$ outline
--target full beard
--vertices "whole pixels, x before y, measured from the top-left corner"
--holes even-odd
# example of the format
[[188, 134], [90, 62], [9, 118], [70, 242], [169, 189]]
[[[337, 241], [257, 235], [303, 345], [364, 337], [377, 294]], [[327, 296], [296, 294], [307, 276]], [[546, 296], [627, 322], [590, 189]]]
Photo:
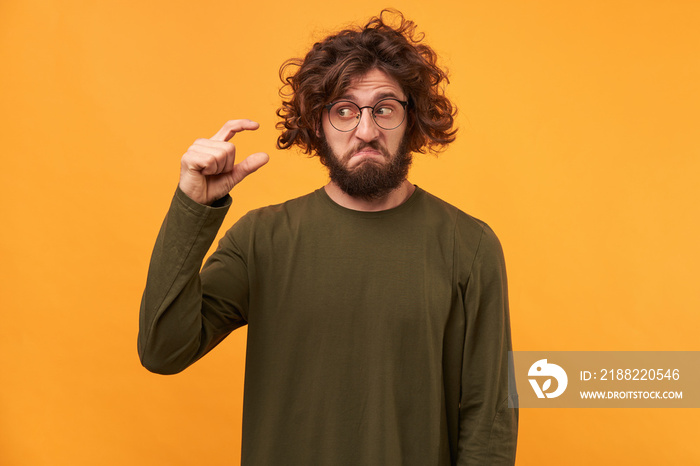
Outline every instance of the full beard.
[[[351, 151], [341, 157], [334, 153], [324, 138], [318, 151], [322, 163], [328, 168], [330, 179], [347, 194], [352, 197], [367, 200], [375, 200], [380, 199], [399, 187], [407, 177], [412, 161], [412, 156], [408, 148], [408, 140], [404, 136], [397, 150], [393, 156], [376, 141], [360, 144]], [[367, 147], [380, 151], [389, 163], [382, 163], [371, 159], [363, 160], [356, 166], [352, 168], [347, 168], [347, 163], [354, 154]]]

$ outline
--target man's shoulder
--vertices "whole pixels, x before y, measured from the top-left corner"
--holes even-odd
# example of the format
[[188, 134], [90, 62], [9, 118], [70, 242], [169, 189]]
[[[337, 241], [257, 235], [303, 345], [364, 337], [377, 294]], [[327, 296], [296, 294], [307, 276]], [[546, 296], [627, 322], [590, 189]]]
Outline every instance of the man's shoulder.
[[467, 213], [455, 206], [433, 195], [426, 192], [426, 202], [430, 204], [430, 210], [436, 210], [441, 209], [450, 216], [454, 233], [453, 238], [457, 253], [465, 259], [461, 262], [465, 265], [469, 265], [466, 270], [471, 270], [471, 265], [476, 263], [478, 257], [478, 264], [492, 266], [501, 266], [503, 262], [503, 252], [500, 240], [492, 228], [486, 222]]
[[233, 228], [245, 228], [253, 226], [256, 228], [266, 225], [272, 226], [276, 223], [281, 222], [286, 222], [292, 219], [306, 214], [319, 208], [319, 189], [308, 193], [285, 201], [277, 204], [273, 204], [250, 210], [237, 221]]
[[488, 224], [484, 221], [474, 216], [467, 213], [459, 207], [427, 191], [422, 190], [425, 204], [427, 210], [446, 217], [450, 219], [454, 222], [456, 228], [466, 231], [480, 232], [486, 229], [490, 230]]
[[311, 207], [315, 202], [318, 196], [319, 189], [306, 194], [293, 198], [287, 200], [283, 202], [269, 205], [254, 209], [248, 212], [248, 215], [255, 216], [263, 216], [261, 217], [278, 215], [281, 213], [304, 211]]

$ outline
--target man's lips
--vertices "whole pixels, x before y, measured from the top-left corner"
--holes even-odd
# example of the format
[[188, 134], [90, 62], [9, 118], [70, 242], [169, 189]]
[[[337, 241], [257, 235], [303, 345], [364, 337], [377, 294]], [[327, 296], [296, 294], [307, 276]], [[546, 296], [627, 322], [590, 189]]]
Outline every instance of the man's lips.
[[351, 158], [358, 157], [380, 157], [384, 158], [382, 152], [374, 149], [372, 149], [366, 148], [368, 149], [363, 149], [354, 153]]
[[383, 163], [387, 160], [388, 156], [380, 147], [375, 147], [368, 144], [367, 145], [363, 145], [357, 148], [344, 157], [345, 162], [349, 167], [353, 167], [365, 162], [375, 161], [373, 162]]

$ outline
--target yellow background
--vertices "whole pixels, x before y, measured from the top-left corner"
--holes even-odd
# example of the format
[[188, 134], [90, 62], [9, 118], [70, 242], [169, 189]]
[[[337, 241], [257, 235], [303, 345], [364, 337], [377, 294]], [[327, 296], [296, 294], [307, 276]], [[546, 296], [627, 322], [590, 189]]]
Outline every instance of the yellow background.
[[[251, 118], [261, 123], [261, 130], [238, 136], [239, 154], [268, 151], [272, 162], [237, 188], [225, 228], [249, 209], [304, 194], [324, 184], [327, 176], [316, 160], [274, 149], [279, 65], [288, 57], [302, 55], [315, 40], [347, 23], [365, 20], [380, 10], [376, 2], [286, 1], [0, 1], [1, 196], [0, 465], [147, 465], [238, 464], [245, 332], [237, 331], [215, 351], [181, 375], [166, 377], [151, 374], [139, 366], [136, 351], [137, 313], [153, 241], [177, 183], [180, 157], [195, 138], [212, 136], [228, 118]], [[459, 138], [442, 157], [418, 156], [410, 178], [417, 184], [491, 224], [502, 240], [508, 264], [515, 350], [700, 350], [697, 282], [700, 259], [698, 208], [700, 77], [700, 2], [693, 0], [397, 1], [392, 4], [416, 21], [451, 72], [449, 95], [459, 107]], [[659, 464], [698, 464], [698, 410], [522, 409], [518, 465]]]

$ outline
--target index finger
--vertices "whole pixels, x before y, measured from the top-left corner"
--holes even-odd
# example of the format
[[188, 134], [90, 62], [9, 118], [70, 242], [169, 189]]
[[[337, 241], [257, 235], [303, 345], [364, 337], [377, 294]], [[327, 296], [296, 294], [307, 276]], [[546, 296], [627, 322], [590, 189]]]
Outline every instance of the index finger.
[[222, 127], [211, 139], [217, 141], [227, 141], [233, 137], [237, 133], [246, 130], [254, 130], [258, 129], [259, 125], [258, 123], [247, 119], [242, 119], [238, 120], [228, 120]]

